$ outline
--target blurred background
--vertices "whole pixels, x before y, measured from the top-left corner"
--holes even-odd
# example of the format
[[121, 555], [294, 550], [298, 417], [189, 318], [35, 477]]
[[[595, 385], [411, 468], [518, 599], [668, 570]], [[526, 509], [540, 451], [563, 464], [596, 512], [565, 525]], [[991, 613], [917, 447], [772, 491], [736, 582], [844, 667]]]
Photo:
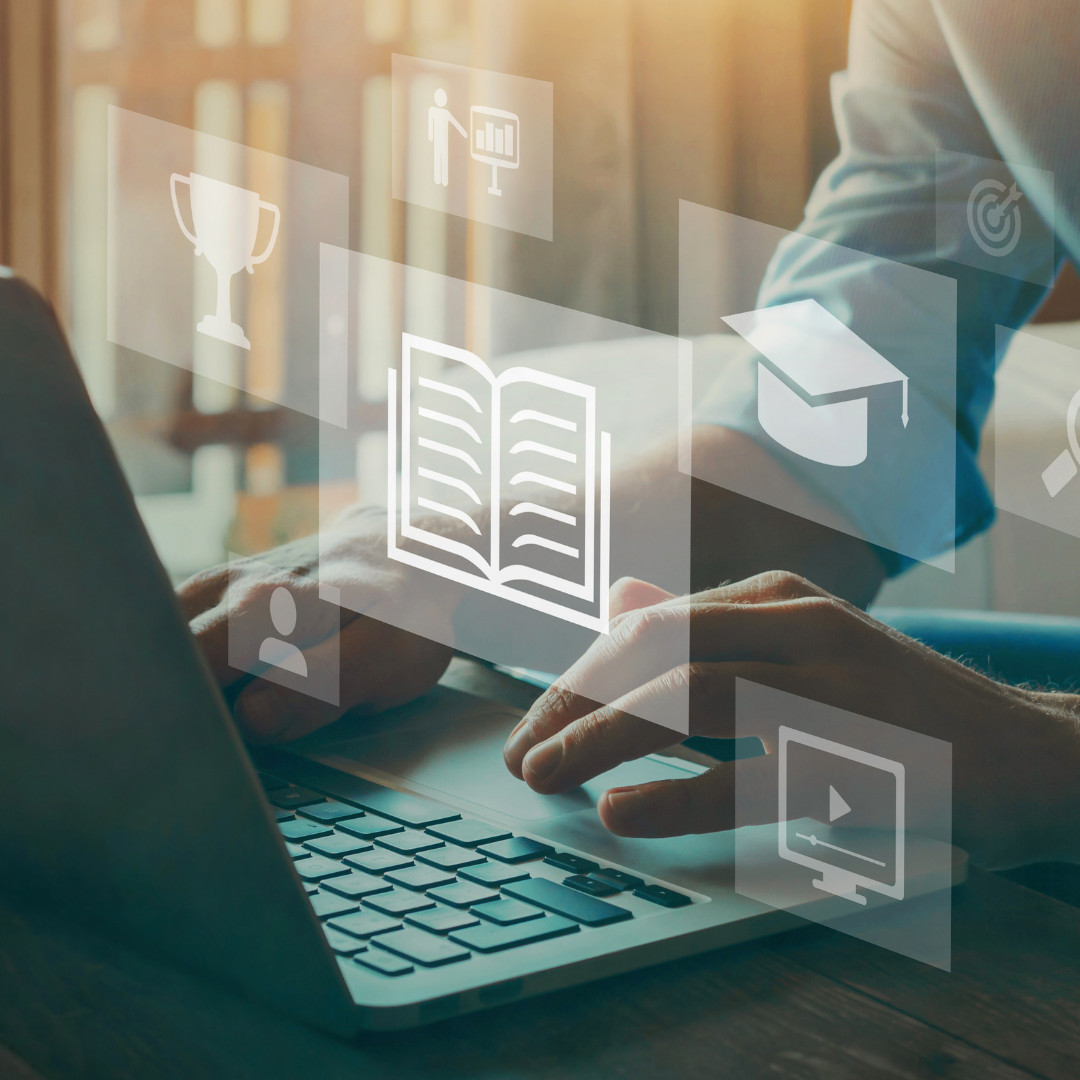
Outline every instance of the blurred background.
[[[814, 181], [838, 149], [829, 104], [829, 76], [844, 67], [850, 0], [0, 0], [0, 257], [49, 296], [69, 334], [96, 407], [105, 419], [162, 558], [177, 580], [234, 552], [254, 553], [318, 528], [318, 421], [262, 400], [257, 391], [267, 372], [247, 372], [247, 393], [114, 345], [106, 340], [107, 109], [113, 104], [349, 176], [350, 248], [667, 333], [678, 332], [678, 199], [685, 199], [793, 230]], [[554, 241], [540, 241], [390, 198], [390, 58], [393, 51], [551, 81], [554, 85]], [[1002, 512], [994, 528], [959, 552], [956, 575], [923, 566], [885, 586], [881, 603], [1076, 614], [1080, 609], [1080, 559], [1073, 539]], [[1064, 275], [1039, 314], [1037, 332], [1080, 347], [1080, 284], [1071, 270]], [[248, 314], [275, 311], [288, 281], [263, 272], [245, 298]], [[289, 356], [283, 339], [280, 366], [311, 360]], [[989, 431], [983, 460], [994, 460]]]

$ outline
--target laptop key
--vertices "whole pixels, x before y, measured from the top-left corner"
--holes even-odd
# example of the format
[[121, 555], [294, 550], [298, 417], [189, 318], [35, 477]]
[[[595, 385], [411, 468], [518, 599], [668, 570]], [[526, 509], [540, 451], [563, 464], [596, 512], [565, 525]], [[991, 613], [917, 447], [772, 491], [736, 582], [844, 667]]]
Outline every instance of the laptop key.
[[468, 881], [458, 881], [453, 884], [429, 890], [428, 895], [456, 908], [466, 908], [499, 898], [499, 893]]
[[326, 878], [349, 873], [349, 868], [340, 862], [320, 856], [312, 856], [304, 860], [298, 860], [293, 864], [301, 878], [307, 881], [320, 881]]
[[334, 833], [329, 836], [305, 842], [304, 847], [318, 854], [335, 858], [339, 858], [372, 849], [372, 842], [338, 833]]
[[469, 912], [449, 909], [442, 907], [432, 908], [405, 916], [405, 922], [430, 932], [444, 935], [452, 931], [478, 924], [479, 919]]
[[319, 891], [319, 887], [318, 883], [310, 882], [302, 882], [302, 885], [307, 895], [311, 895]]
[[460, 869], [458, 877], [474, 882], [480, 885], [498, 888], [510, 882], [516, 882], [530, 877], [528, 871], [512, 866], [486, 862], [479, 865]]
[[291, 858], [295, 860], [310, 857], [310, 852], [299, 845], [286, 840], [286, 849]]
[[285, 809], [273, 808], [274, 817], [276, 822], [280, 823], [284, 821], [294, 820], [295, 815], [291, 809]]
[[476, 952], [490, 953], [533, 943], [580, 931], [578, 923], [560, 916], [545, 916], [538, 919], [508, 926], [486, 923], [450, 933], [450, 939]]
[[377, 845], [403, 855], [413, 856], [420, 851], [444, 846], [442, 841], [425, 833], [412, 830], [404, 830], [403, 832], [385, 836], [376, 840]]
[[358, 903], [336, 895], [320, 891], [308, 897], [317, 916], [321, 919], [327, 919], [357, 911], [359, 907]]
[[499, 925], [509, 925], [527, 921], [531, 919], [543, 917], [544, 913], [541, 909], [514, 899], [504, 898], [491, 902], [482, 904], [477, 907], [475, 913], [481, 918]]
[[308, 840], [330, 835], [333, 831], [330, 827], [319, 825], [309, 821], [295, 819], [278, 824], [282, 834], [286, 839], [299, 843]]
[[381, 874], [387, 871], [400, 869], [412, 865], [412, 860], [406, 856], [399, 855], [393, 852], [373, 848], [372, 850], [345, 857], [344, 861], [349, 865], [373, 874]]
[[471, 819], [460, 819], [455, 821], [428, 827], [426, 831], [444, 840], [467, 847], [474, 847], [479, 844], [493, 842], [513, 837], [511, 833], [504, 829]]
[[299, 787], [289, 787], [268, 793], [268, 800], [275, 806], [282, 808], [294, 809], [325, 801], [325, 796], [317, 792]]
[[332, 926], [324, 925], [323, 931], [333, 951], [338, 955], [351, 956], [366, 949], [366, 944], [360, 940], [333, 928]]
[[563, 880], [563, 885], [594, 897], [604, 897], [619, 894], [622, 890], [612, 883], [589, 875], [580, 874], [569, 876]]
[[399, 976], [411, 973], [415, 970], [414, 966], [403, 959], [391, 953], [368, 949], [364, 953], [356, 955], [353, 959], [356, 963], [389, 976]]
[[369, 840], [388, 834], [402, 832], [404, 827], [381, 817], [373, 816], [364, 816], [366, 817], [343, 821], [338, 826], [338, 830], [359, 838]]
[[335, 824], [340, 821], [364, 816], [364, 812], [358, 808], [335, 801], [326, 801], [305, 807], [299, 809], [299, 815], [325, 824]]
[[400, 921], [369, 910], [361, 910], [356, 912], [329, 920], [329, 926], [347, 933], [357, 938], [368, 939], [374, 935], [398, 929], [401, 925]]
[[417, 893], [402, 889], [395, 888], [387, 892], [383, 892], [369, 897], [364, 900], [365, 905], [385, 914], [396, 916], [401, 916], [425, 909], [434, 907], [435, 903], [422, 894]]
[[575, 875], [584, 875], [599, 869], [599, 864], [595, 862], [567, 852], [555, 852], [545, 857], [544, 862]]
[[604, 868], [597, 871], [591, 872], [589, 876], [609, 882], [617, 887], [619, 891], [628, 891], [643, 887], [645, 884], [644, 880], [628, 873], [610, 868]]
[[434, 967], [464, 960], [470, 957], [469, 950], [447, 940], [407, 926], [401, 930], [378, 937], [373, 942], [378, 948], [387, 950], [426, 967]]
[[418, 861], [453, 872], [464, 866], [473, 865], [487, 861], [484, 856], [476, 852], [458, 846], [445, 846], [418, 853]]
[[364, 808], [405, 825], [420, 829], [433, 825], [459, 819], [460, 814], [425, 800], [384, 789], [355, 801]]
[[508, 895], [552, 912], [575, 920], [591, 927], [598, 927], [632, 918], [632, 914], [629, 910], [583, 894], [572, 889], [543, 878], [532, 878], [528, 880], [506, 885], [502, 890]]
[[506, 863], [514, 864], [544, 857], [552, 853], [554, 849], [549, 845], [524, 837], [512, 837], [512, 838], [480, 846], [477, 850], [484, 855]]
[[385, 874], [385, 879], [394, 883], [416, 891], [423, 891], [427, 889], [452, 883], [455, 879], [454, 874], [431, 866], [417, 864], [400, 870], [390, 871]]
[[687, 906], [693, 902], [690, 896], [654, 884], [643, 886], [634, 890], [633, 895], [650, 901], [665, 907], [672, 908]]
[[380, 878], [354, 870], [347, 875], [329, 878], [322, 883], [322, 887], [350, 899], [358, 900], [371, 895], [389, 890], [391, 886]]

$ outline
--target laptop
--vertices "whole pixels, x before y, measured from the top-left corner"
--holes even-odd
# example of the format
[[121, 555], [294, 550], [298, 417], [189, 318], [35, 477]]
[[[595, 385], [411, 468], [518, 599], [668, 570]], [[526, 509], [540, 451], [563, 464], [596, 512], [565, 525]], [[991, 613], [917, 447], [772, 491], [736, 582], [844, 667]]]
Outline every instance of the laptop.
[[456, 662], [432, 694], [382, 717], [347, 717], [298, 743], [248, 753], [189, 628], [52, 312], [33, 290], [15, 279], [0, 281], [0, 398], [0, 588], [6, 615], [0, 635], [0, 783], [6, 810], [0, 841], [5, 890], [82, 920], [166, 961], [203, 975], [301, 1021], [339, 1035], [430, 1022], [787, 929], [801, 920], [734, 893], [734, 833], [646, 841], [618, 838], [604, 831], [594, 810], [598, 794], [614, 784], [680, 776], [700, 768], [682, 759], [653, 757], [624, 765], [570, 794], [542, 797], [508, 774], [501, 747], [523, 708], [469, 693], [464, 663]]

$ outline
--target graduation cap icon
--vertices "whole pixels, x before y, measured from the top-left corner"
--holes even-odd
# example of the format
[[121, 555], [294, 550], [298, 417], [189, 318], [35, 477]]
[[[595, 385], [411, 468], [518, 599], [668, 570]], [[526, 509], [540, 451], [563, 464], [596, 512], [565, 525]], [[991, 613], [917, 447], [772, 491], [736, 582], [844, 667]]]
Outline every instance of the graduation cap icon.
[[[809, 299], [724, 317], [724, 321], [765, 358], [758, 365], [758, 419], [763, 429], [777, 442], [796, 454], [826, 465], [853, 466], [865, 461], [867, 454], [868, 403], [867, 388], [897, 382], [902, 383], [902, 424], [908, 426], [908, 377], [816, 301]], [[807, 399], [832, 399], [816, 404]]]

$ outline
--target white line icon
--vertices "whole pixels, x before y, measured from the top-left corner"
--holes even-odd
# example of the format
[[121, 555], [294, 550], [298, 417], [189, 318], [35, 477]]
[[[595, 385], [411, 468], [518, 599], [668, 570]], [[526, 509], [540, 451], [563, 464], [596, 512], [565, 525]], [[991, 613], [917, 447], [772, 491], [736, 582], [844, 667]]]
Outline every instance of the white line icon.
[[979, 182], [972, 188], [967, 201], [967, 220], [971, 236], [982, 251], [991, 256], [1000, 257], [1010, 254], [1018, 244], [1021, 233], [1021, 216], [1018, 202], [1023, 196], [1014, 180], [1009, 190], [1000, 180], [988, 178]]
[[1076, 424], [1077, 416], [1080, 411], [1080, 390], [1070, 400], [1067, 412], [1066, 432], [1070, 449], [1063, 450], [1041, 474], [1042, 481], [1050, 497], [1054, 498], [1077, 474], [1077, 462], [1080, 462], [1080, 447], [1076, 435]]
[[[591, 386], [527, 367], [511, 367], [496, 377], [487, 364], [471, 351], [403, 332], [401, 371], [402, 397], [400, 441], [397, 422], [397, 371], [388, 370], [388, 557], [601, 633], [608, 633], [608, 595], [610, 571], [610, 434], [596, 431], [596, 390]], [[485, 401], [452, 382], [418, 375], [413, 351], [444, 358], [480, 375], [489, 390]], [[517, 408], [503, 421], [502, 400], [505, 389], [525, 384], [555, 392], [566, 407], [564, 415], [533, 408]], [[507, 515], [529, 523], [510, 545], [521, 560], [502, 566], [502, 472], [509, 472], [508, 490], [520, 486], [530, 494], [511, 504]], [[414, 525], [411, 519], [418, 508], [427, 517], [450, 519], [484, 542], [486, 552], [449, 536]], [[595, 614], [510, 586], [512, 582], [530, 582], [592, 606]], [[559, 574], [530, 564], [529, 556], [534, 549], [559, 556]], [[397, 513], [400, 504], [400, 535], [431, 547], [431, 555], [397, 547]], [[424, 491], [446, 491], [440, 498], [413, 494], [414, 480], [425, 482]], [[421, 389], [428, 392], [422, 406], [415, 397]], [[461, 559], [476, 569], [461, 568]], [[599, 514], [596, 508], [599, 471]], [[513, 443], [504, 453], [503, 440]], [[572, 475], [559, 466], [577, 469]]]
[[[905, 768], [902, 763], [782, 725], [779, 729], [778, 854], [781, 859], [808, 867], [822, 874], [822, 878], [812, 880], [813, 887], [861, 905], [867, 904], [866, 897], [858, 894], [857, 887], [865, 888], [898, 900], [904, 898], [905, 804]], [[789, 749], [792, 743], [892, 774], [895, 782], [894, 830], [894, 881], [885, 882], [790, 848], [788, 842], [788, 799]], [[886, 863], [867, 854], [822, 840], [814, 833], [798, 833], [794, 836], [809, 843], [812, 848], [823, 848], [885, 868]], [[830, 818], [845, 816], [851, 809], [830, 784]]]
[[273, 627], [282, 637], [269, 636], [262, 642], [259, 652], [259, 661], [291, 672], [305, 678], [308, 674], [306, 660], [299, 648], [294, 644], [281, 639], [290, 636], [295, 628], [297, 620], [296, 605], [291, 593], [287, 588], [279, 586], [271, 594], [269, 608]]
[[888, 865], [885, 862], [843, 847], [820, 840], [813, 834], [796, 833], [797, 838], [808, 841], [812, 846], [819, 846], [845, 854], [857, 859], [877, 865], [884, 868]]
[[[267, 260], [274, 249], [280, 225], [280, 212], [278, 206], [261, 200], [258, 193], [193, 172], [186, 177], [177, 173], [170, 174], [170, 189], [175, 216], [183, 235], [194, 245], [196, 257], [203, 253], [217, 273], [216, 313], [204, 316], [197, 326], [198, 332], [250, 350], [251, 345], [242, 328], [231, 319], [231, 278], [244, 268], [252, 275], [255, 266]], [[262, 208], [274, 213], [273, 231], [265, 249], [258, 257], [253, 255]], [[176, 190], [176, 183], [189, 185], [194, 234], [187, 229], [180, 210]]]
[[502, 192], [498, 186], [498, 168], [515, 169], [519, 168], [520, 124], [518, 114], [486, 106], [470, 106], [470, 152], [473, 159], [492, 166], [492, 181], [487, 190], [489, 194], [501, 196]]
[[[901, 383], [901, 421], [904, 428], [908, 426], [908, 377], [814, 299], [808, 299], [723, 317], [724, 321], [768, 361], [758, 363], [758, 420], [765, 432], [785, 448], [809, 460], [830, 466], [849, 467], [861, 464], [868, 455], [868, 387]], [[844, 394], [857, 396], [815, 404], [808, 398], [833, 397]]]
[[428, 140], [433, 143], [434, 159], [433, 177], [435, 185], [448, 186], [449, 180], [449, 127], [451, 123], [462, 136], [468, 138], [468, 134], [463, 127], [446, 107], [448, 97], [444, 89], [438, 88], [434, 95], [435, 104], [428, 108]]

